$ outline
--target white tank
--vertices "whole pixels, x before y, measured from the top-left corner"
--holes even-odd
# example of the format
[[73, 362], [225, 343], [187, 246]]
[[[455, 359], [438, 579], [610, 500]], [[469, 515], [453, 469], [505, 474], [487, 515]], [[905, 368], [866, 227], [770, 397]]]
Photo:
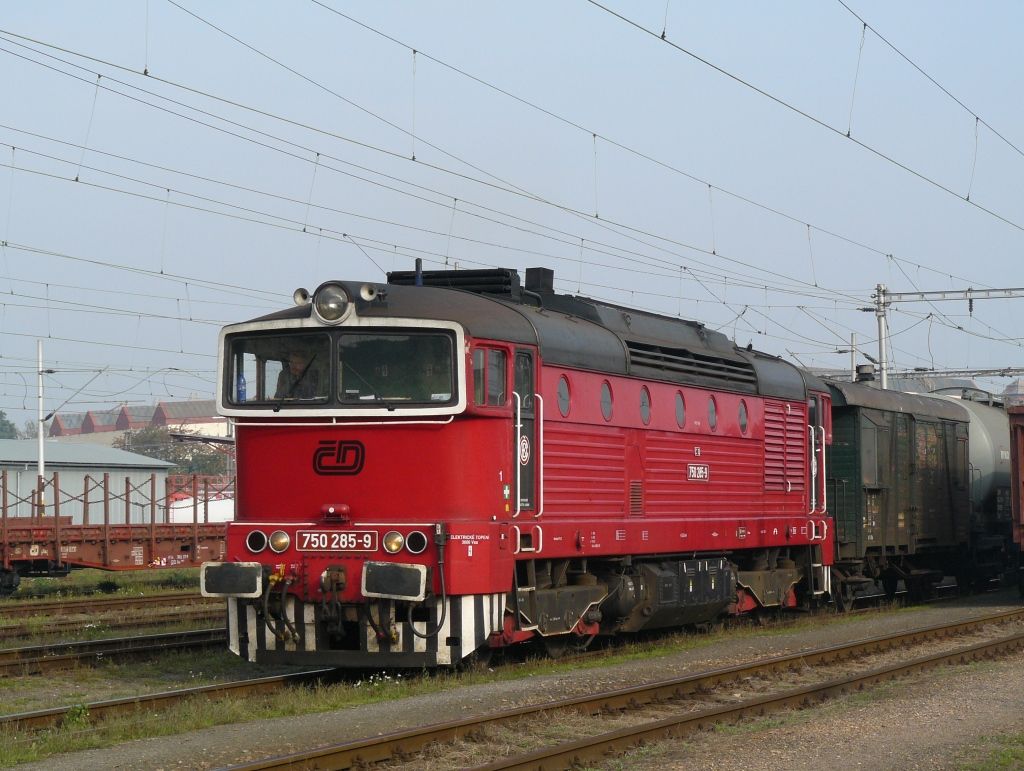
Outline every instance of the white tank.
[[932, 394], [941, 398], [954, 399], [970, 413], [969, 435], [969, 455], [972, 503], [975, 512], [996, 512], [998, 488], [1010, 488], [1010, 444], [1008, 418], [1004, 408], [972, 399], [946, 394]]

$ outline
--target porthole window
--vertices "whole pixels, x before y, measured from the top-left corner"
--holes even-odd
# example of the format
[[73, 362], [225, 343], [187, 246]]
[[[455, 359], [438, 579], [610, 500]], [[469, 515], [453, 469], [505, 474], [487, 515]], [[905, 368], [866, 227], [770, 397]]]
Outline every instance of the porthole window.
[[647, 387], [642, 387], [640, 394], [640, 412], [642, 420], [645, 425], [649, 424], [651, 419], [651, 399], [649, 391]]
[[748, 424], [748, 412], [745, 400], [740, 400], [739, 411], [738, 417], [740, 430], [743, 434], [747, 434]]
[[603, 416], [606, 421], [610, 421], [613, 413], [613, 398], [610, 384], [607, 380], [602, 383], [601, 394], [601, 411]]
[[711, 430], [713, 431], [717, 429], [717, 405], [714, 397], [709, 397], [708, 404], [708, 424]]
[[567, 377], [563, 375], [559, 381], [557, 389], [557, 398], [559, 411], [562, 417], [567, 417], [570, 410], [570, 392]]
[[685, 401], [682, 392], [677, 392], [675, 400], [675, 412], [677, 424], [680, 428], [685, 428]]

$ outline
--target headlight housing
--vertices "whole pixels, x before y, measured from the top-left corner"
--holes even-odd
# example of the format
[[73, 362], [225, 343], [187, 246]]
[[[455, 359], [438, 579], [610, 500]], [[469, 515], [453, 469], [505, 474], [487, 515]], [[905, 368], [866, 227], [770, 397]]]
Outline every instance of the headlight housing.
[[396, 531], [390, 531], [383, 536], [382, 544], [386, 552], [394, 554], [400, 551], [403, 547], [405, 543], [405, 539], [403, 535]]
[[268, 540], [269, 548], [276, 553], [281, 553], [288, 549], [290, 545], [290, 536], [285, 531], [279, 530], [272, 533]]
[[248, 550], [254, 553], [258, 553], [264, 550], [268, 544], [268, 540], [266, 534], [259, 530], [252, 530], [246, 537], [245, 543]]
[[411, 531], [405, 539], [407, 550], [413, 554], [420, 554], [424, 552], [428, 544], [427, 536], [422, 531]]
[[335, 324], [341, 321], [348, 313], [350, 306], [350, 299], [344, 288], [338, 284], [326, 284], [317, 291], [314, 300], [314, 309], [317, 316], [326, 323]]

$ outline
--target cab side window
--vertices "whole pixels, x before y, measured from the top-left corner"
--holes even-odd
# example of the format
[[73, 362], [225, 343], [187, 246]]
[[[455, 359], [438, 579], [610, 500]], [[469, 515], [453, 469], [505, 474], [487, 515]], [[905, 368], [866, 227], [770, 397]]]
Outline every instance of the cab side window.
[[507, 365], [507, 354], [503, 350], [487, 348], [477, 348], [473, 352], [474, 404], [482, 406], [499, 406], [505, 404], [506, 400]]

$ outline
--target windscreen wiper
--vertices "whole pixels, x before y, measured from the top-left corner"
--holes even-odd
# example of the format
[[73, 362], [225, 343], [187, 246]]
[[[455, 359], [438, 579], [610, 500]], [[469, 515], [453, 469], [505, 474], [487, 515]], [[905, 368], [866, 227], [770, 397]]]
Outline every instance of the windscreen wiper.
[[302, 382], [308, 373], [318, 354], [314, 353], [306, 365], [286, 393], [277, 400], [272, 412], [279, 412], [284, 402], [291, 398], [297, 388]]

